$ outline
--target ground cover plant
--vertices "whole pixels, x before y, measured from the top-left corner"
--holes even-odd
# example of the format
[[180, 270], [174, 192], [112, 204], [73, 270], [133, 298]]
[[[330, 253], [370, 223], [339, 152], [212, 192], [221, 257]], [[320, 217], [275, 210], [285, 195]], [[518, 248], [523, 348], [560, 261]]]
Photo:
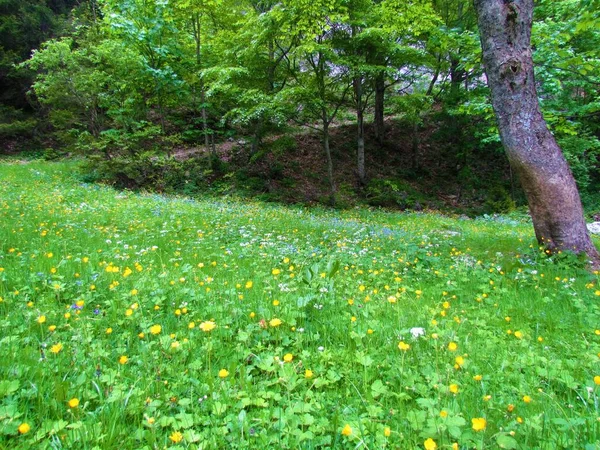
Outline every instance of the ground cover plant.
[[119, 191], [78, 181], [74, 163], [1, 164], [0, 178], [0, 449], [362, 448], [443, 449], [472, 448], [597, 448], [600, 444], [600, 330], [598, 273], [589, 273], [570, 257], [548, 260], [535, 245], [530, 224], [505, 217], [453, 218], [423, 213], [392, 213], [359, 209], [343, 212], [278, 206], [230, 200], [195, 200]]

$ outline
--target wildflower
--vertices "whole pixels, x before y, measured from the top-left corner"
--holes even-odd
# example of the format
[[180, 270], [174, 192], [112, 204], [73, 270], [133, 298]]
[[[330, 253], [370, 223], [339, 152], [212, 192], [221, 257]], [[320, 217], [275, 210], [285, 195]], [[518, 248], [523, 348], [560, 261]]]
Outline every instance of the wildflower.
[[464, 365], [464, 361], [465, 363], [464, 357], [460, 356], [457, 356], [455, 359], [456, 366], [460, 367]]
[[441, 412], [440, 410], [440, 417], [445, 418], [448, 416], [448, 412], [446, 410], [442, 410]]
[[63, 347], [62, 343], [58, 343], [54, 345], [50, 348], [51, 353], [58, 354], [63, 348]]
[[109, 327], [109, 329], [108, 327], [105, 331], [106, 334], [111, 334], [113, 331], [113, 329]]
[[216, 324], [212, 321], [204, 321], [206, 322], [202, 322], [199, 326], [200, 329], [205, 332], [209, 332], [216, 328]]
[[182, 441], [183, 440], [183, 436], [181, 432], [177, 431], [174, 431], [169, 437], [170, 440], [174, 443], [178, 443]]
[[195, 326], [195, 321], [194, 323], [193, 321], [189, 323], [188, 326], [189, 329], [193, 329]]
[[523, 333], [520, 331], [516, 331], [515, 330], [514, 335], [517, 339], [522, 339], [523, 337]]
[[57, 325], [50, 325], [48, 328], [49, 331], [51, 332], [55, 331], [57, 327], [55, 326]]
[[595, 376], [593, 380], [595, 381], [593, 382], [597, 385], [600, 385], [600, 376]]
[[480, 374], [476, 375], [473, 378], [473, 380], [477, 381], [481, 381], [482, 379], [482, 375], [478, 375]]
[[73, 409], [78, 407], [80, 402], [78, 398], [73, 398], [68, 401], [68, 403], [69, 407]]
[[161, 333], [162, 329], [161, 325], [156, 324], [156, 325], [151, 326], [149, 330], [151, 334], [155, 335], [159, 335], [157, 334]]
[[530, 403], [532, 402], [532, 398], [528, 395], [524, 395], [526, 396], [523, 396], [523, 401], [526, 403]]
[[42, 324], [46, 322], [46, 316], [42, 315], [37, 318], [37, 322], [40, 324]]
[[398, 345], [398, 348], [403, 351], [406, 351], [410, 349], [410, 345], [405, 343], [402, 341], [400, 341]]
[[282, 321], [281, 320], [277, 318], [273, 318], [273, 319], [269, 321], [269, 325], [272, 327], [277, 327], [281, 325], [282, 323]]
[[253, 286], [253, 282], [251, 281], [247, 281], [245, 285], [246, 290], [247, 289], [251, 289]]
[[128, 361], [128, 357], [125, 355], [121, 355], [119, 359], [119, 363], [122, 365], [126, 364]]
[[385, 437], [389, 437], [391, 435], [391, 431], [390, 427], [384, 427], [384, 431], [383, 432]]
[[274, 275], [275, 276], [280, 274], [281, 273], [280, 269], [276, 268], [274, 269], [272, 269], [272, 275]]
[[29, 432], [31, 428], [29, 424], [25, 422], [23, 423], [21, 423], [18, 428], [18, 432], [21, 434], [25, 434]]
[[218, 376], [221, 378], [225, 378], [229, 375], [229, 371], [225, 369], [221, 369], [220, 371], [219, 369]]
[[512, 412], [514, 410], [515, 406], [513, 404], [509, 404], [507, 407], [507, 411], [510, 412]]
[[285, 353], [283, 360], [284, 358], [284, 361], [289, 363], [290, 362], [293, 360], [293, 355], [291, 353], [287, 353], [286, 355]]
[[485, 418], [473, 418], [472, 421], [472, 427], [474, 431], [481, 431], [485, 430], [487, 423]]
[[343, 429], [342, 428], [341, 434], [345, 436], [349, 436], [352, 435], [353, 431], [350, 425], [348, 424], [346, 424]]
[[454, 394], [457, 394], [459, 390], [458, 385], [456, 384], [450, 384], [449, 387], [449, 391]]
[[414, 339], [416, 339], [421, 336], [424, 336], [425, 334], [425, 329], [421, 327], [414, 327], [409, 330], [409, 331]]
[[432, 438], [428, 438], [428, 439], [424, 441], [424, 446], [425, 450], [435, 450], [437, 449], [437, 445], [436, 443]]
[[313, 371], [309, 369], [306, 369], [305, 372], [304, 376], [308, 379], [313, 377]]
[[448, 345], [448, 350], [451, 351], [456, 351], [458, 347], [456, 343], [454, 342], [450, 342]]

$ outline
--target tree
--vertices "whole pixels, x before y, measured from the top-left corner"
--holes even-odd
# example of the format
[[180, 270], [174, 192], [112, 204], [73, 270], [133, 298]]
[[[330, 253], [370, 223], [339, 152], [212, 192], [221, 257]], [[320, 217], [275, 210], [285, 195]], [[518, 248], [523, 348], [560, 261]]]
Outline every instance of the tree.
[[528, 202], [537, 240], [551, 251], [570, 250], [576, 253], [586, 253], [596, 267], [600, 264], [600, 255], [589, 237], [583, 215], [583, 210], [575, 181], [560, 148], [548, 128], [540, 110], [535, 83], [531, 44], [530, 45], [533, 16], [533, 0], [475, 0], [483, 54], [483, 60], [502, 142], [513, 170], [519, 177]]

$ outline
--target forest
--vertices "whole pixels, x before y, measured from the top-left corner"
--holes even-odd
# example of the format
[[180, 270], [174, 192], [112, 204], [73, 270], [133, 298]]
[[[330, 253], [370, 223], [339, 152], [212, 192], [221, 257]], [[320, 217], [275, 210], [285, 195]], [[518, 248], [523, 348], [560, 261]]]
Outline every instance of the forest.
[[0, 450], [317, 449], [538, 450], [600, 449], [600, 29], [600, 0], [0, 0]]

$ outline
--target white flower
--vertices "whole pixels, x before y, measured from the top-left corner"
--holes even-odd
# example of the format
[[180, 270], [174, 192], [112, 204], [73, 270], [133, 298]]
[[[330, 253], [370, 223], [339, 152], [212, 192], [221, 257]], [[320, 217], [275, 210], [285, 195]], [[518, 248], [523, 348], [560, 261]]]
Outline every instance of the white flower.
[[409, 331], [414, 339], [416, 339], [421, 336], [424, 336], [425, 334], [425, 329], [421, 327], [414, 327], [409, 330]]

